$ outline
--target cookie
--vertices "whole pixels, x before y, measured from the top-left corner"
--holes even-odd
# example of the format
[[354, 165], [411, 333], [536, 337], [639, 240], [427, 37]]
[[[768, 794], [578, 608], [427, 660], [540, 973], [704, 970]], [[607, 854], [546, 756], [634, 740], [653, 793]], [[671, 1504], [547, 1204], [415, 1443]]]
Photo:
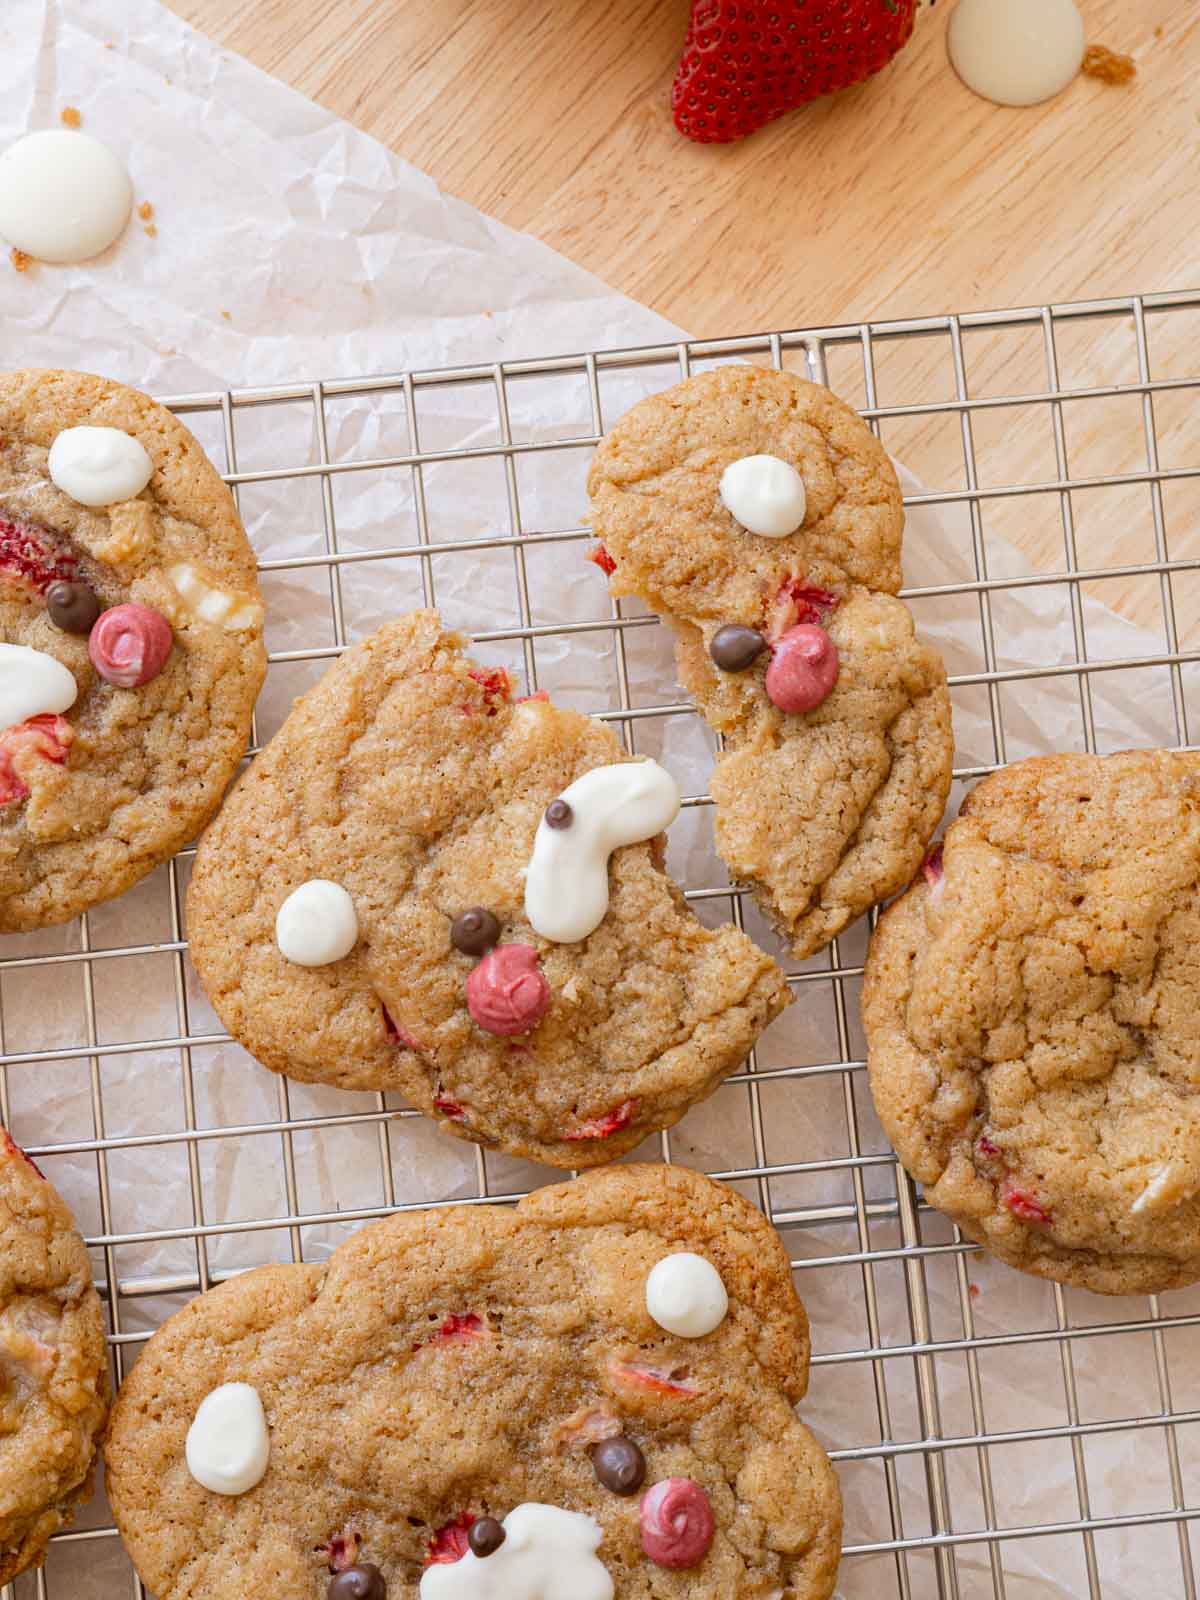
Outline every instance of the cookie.
[[75, 1507], [91, 1495], [94, 1463], [107, 1410], [109, 1387], [103, 1318], [86, 1251], [67, 1206], [4, 1129], [0, 1128], [0, 1587], [19, 1573], [42, 1562], [50, 1536], [72, 1519]]
[[[809, 1335], [784, 1248], [762, 1215], [726, 1186], [681, 1168], [634, 1165], [608, 1168], [534, 1193], [515, 1207], [461, 1206], [395, 1215], [354, 1235], [323, 1264], [268, 1266], [239, 1276], [193, 1301], [154, 1335], [118, 1395], [106, 1448], [108, 1487], [119, 1529], [145, 1584], [162, 1600], [346, 1600], [464, 1600], [487, 1593], [522, 1600], [629, 1600], [687, 1594], [691, 1600], [824, 1600], [834, 1586], [840, 1543], [840, 1495], [829, 1460], [793, 1411], [807, 1386]], [[670, 1333], [658, 1318], [688, 1326], [689, 1334]]]
[[294, 1078], [358, 1089], [397, 1089], [458, 1135], [562, 1167], [596, 1166], [675, 1122], [743, 1060], [761, 1030], [788, 1002], [786, 982], [774, 963], [731, 925], [712, 932], [694, 919], [663, 869], [662, 833], [679, 803], [675, 784], [657, 763], [631, 761], [605, 725], [537, 697], [514, 702], [506, 672], [474, 665], [431, 611], [398, 620], [348, 650], [303, 699], [239, 783], [200, 845], [188, 899], [188, 926], [196, 967], [222, 1023], [265, 1065]]
[[1200, 1049], [1195, 951], [1200, 944], [1200, 756], [1143, 749], [1105, 757], [1063, 754], [1021, 761], [980, 782], [918, 882], [881, 917], [869, 950], [863, 1003], [872, 1090], [879, 1116], [903, 1165], [965, 1234], [1020, 1270], [1105, 1293], [1158, 1292], [1200, 1278], [1200, 1114], [1194, 1092]]
[[26, 930], [64, 921], [125, 890], [191, 840], [213, 815], [245, 749], [253, 706], [266, 668], [254, 559], [228, 490], [191, 435], [167, 410], [139, 393], [91, 375], [59, 371], [0, 373], [0, 931]]
[[783, 372], [727, 365], [643, 400], [600, 442], [589, 475], [593, 527], [602, 543], [594, 553], [616, 596], [638, 594], [676, 631], [679, 677], [723, 743], [711, 782], [717, 847], [736, 880], [746, 883], [797, 957], [809, 957], [872, 905], [908, 884], [941, 817], [949, 789], [953, 749], [949, 695], [942, 659], [915, 636], [911, 615], [898, 599], [903, 508], [895, 471], [883, 448], [856, 414], [828, 391]]

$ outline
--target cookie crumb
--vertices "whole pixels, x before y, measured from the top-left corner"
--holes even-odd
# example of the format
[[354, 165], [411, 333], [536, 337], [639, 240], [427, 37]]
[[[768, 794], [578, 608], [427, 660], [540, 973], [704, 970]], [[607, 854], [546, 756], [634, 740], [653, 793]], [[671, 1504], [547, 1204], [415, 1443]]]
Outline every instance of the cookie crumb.
[[152, 222], [144, 224], [143, 233], [148, 237], [153, 238], [157, 237], [158, 231], [156, 224]]
[[224, 320], [231, 321], [232, 319], [230, 311], [222, 309], [220, 314]]
[[1117, 53], [1102, 45], [1090, 45], [1085, 52], [1081, 69], [1083, 74], [1111, 86], [1125, 85], [1132, 81], [1137, 73], [1137, 65], [1131, 56]]
[[154, 217], [154, 207], [152, 203], [147, 200], [142, 202], [137, 208], [137, 214], [144, 222], [148, 222]]
[[82, 116], [79, 110], [73, 106], [66, 106], [61, 113], [61, 120], [64, 125], [73, 129], [78, 129], [82, 122]]
[[1164, 36], [1165, 29], [1164, 25], [1160, 23], [1154, 27], [1154, 36], [1156, 39], [1160, 39]]
[[14, 246], [10, 252], [10, 258], [13, 268], [19, 273], [23, 273], [28, 270], [32, 262], [31, 256]]

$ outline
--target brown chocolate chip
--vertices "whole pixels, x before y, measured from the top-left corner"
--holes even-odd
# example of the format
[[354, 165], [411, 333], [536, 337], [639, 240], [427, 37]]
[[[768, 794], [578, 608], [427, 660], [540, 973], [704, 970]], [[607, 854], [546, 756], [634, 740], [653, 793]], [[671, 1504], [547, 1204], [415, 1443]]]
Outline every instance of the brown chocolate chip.
[[564, 800], [560, 798], [551, 802], [546, 808], [544, 815], [547, 825], [552, 828], [559, 829], [569, 828], [574, 820], [574, 813], [572, 807]]
[[637, 1444], [623, 1435], [601, 1441], [590, 1451], [594, 1472], [601, 1485], [619, 1495], [628, 1496], [636, 1492], [644, 1482], [646, 1471], [644, 1456]]
[[360, 1563], [352, 1566], [335, 1575], [330, 1581], [327, 1592], [327, 1600], [387, 1600], [387, 1585], [382, 1573], [378, 1567], [370, 1563]]
[[736, 624], [723, 627], [714, 635], [710, 645], [710, 654], [716, 665], [724, 671], [733, 672], [743, 671], [753, 663], [766, 647], [767, 642], [763, 635], [755, 629]]
[[451, 923], [450, 938], [455, 948], [466, 955], [483, 956], [499, 942], [501, 931], [499, 922], [492, 912], [482, 907], [473, 907], [459, 914]]
[[89, 634], [101, 611], [101, 605], [96, 595], [85, 582], [60, 580], [51, 584], [46, 591], [47, 611], [53, 624], [63, 632], [84, 635]]
[[506, 1533], [501, 1523], [495, 1518], [485, 1516], [476, 1519], [471, 1525], [468, 1531], [468, 1543], [472, 1552], [481, 1560], [495, 1553], [505, 1541]]

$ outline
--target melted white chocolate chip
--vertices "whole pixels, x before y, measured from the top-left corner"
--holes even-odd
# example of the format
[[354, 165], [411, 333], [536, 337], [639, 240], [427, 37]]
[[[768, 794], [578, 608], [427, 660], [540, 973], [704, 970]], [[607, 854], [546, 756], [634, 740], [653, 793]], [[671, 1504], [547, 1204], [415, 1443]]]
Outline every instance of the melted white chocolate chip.
[[196, 567], [187, 563], [178, 563], [167, 569], [167, 575], [189, 611], [195, 618], [221, 625], [227, 631], [242, 631], [256, 627], [262, 622], [263, 608], [261, 604], [227, 592], [211, 585]]
[[505, 1541], [489, 1556], [480, 1559], [470, 1550], [455, 1562], [428, 1566], [419, 1582], [420, 1600], [614, 1600], [614, 1579], [596, 1554], [604, 1533], [592, 1517], [541, 1503], [525, 1503], [514, 1508], [504, 1519]]
[[106, 507], [134, 499], [145, 489], [153, 474], [153, 462], [141, 442], [124, 430], [105, 426], [84, 425], [65, 429], [56, 436], [48, 453], [48, 469], [51, 480], [59, 490], [79, 504], [92, 508]]
[[536, 832], [533, 854], [526, 874], [525, 909], [530, 924], [541, 937], [557, 943], [573, 943], [587, 938], [602, 922], [609, 904], [608, 860], [615, 849], [655, 837], [673, 822], [680, 808], [680, 792], [673, 778], [654, 760], [603, 765], [582, 775], [558, 797], [570, 807], [569, 824], [555, 828], [543, 818]]
[[78, 684], [69, 669], [49, 654], [30, 647], [0, 642], [0, 729], [17, 725], [35, 716], [67, 712], [78, 696]]

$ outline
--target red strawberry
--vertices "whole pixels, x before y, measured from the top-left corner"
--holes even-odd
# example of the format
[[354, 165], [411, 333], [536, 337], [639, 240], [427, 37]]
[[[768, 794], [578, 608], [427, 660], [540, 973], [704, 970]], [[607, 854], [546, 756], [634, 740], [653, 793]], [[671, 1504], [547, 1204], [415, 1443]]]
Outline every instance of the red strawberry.
[[911, 37], [918, 0], [693, 0], [692, 16], [672, 91], [673, 118], [679, 131], [697, 142], [730, 142], [753, 132], [796, 106], [860, 82], [883, 68]]
[[1018, 1219], [1032, 1224], [1047, 1225], [1052, 1221], [1052, 1214], [1037, 1198], [1032, 1192], [1007, 1179], [1001, 1187], [1001, 1197], [1005, 1205]]
[[582, 1141], [605, 1138], [626, 1127], [632, 1119], [637, 1109], [638, 1103], [634, 1098], [625, 1101], [600, 1117], [591, 1121], [585, 1122], [575, 1129], [563, 1133], [562, 1138], [566, 1141]]
[[66, 761], [68, 749], [75, 737], [74, 730], [64, 717], [54, 714], [42, 714], [0, 731], [0, 807], [26, 798], [31, 791], [13, 762], [15, 756], [37, 755], [60, 766]]
[[481, 1319], [474, 1311], [463, 1314], [451, 1314], [444, 1321], [435, 1336], [435, 1340], [442, 1343], [457, 1342], [465, 1342], [484, 1337], [484, 1327]]
[[609, 1373], [618, 1384], [642, 1386], [656, 1393], [694, 1395], [700, 1392], [698, 1384], [682, 1369], [657, 1367], [647, 1364], [609, 1360]]
[[464, 1511], [435, 1531], [430, 1542], [425, 1558], [426, 1565], [455, 1563], [464, 1557], [469, 1549], [468, 1538], [469, 1529], [476, 1519], [474, 1514]]
[[44, 594], [51, 583], [60, 580], [72, 581], [78, 578], [78, 561], [58, 535], [41, 526], [9, 518], [0, 513], [0, 576], [17, 581], [38, 594]]

